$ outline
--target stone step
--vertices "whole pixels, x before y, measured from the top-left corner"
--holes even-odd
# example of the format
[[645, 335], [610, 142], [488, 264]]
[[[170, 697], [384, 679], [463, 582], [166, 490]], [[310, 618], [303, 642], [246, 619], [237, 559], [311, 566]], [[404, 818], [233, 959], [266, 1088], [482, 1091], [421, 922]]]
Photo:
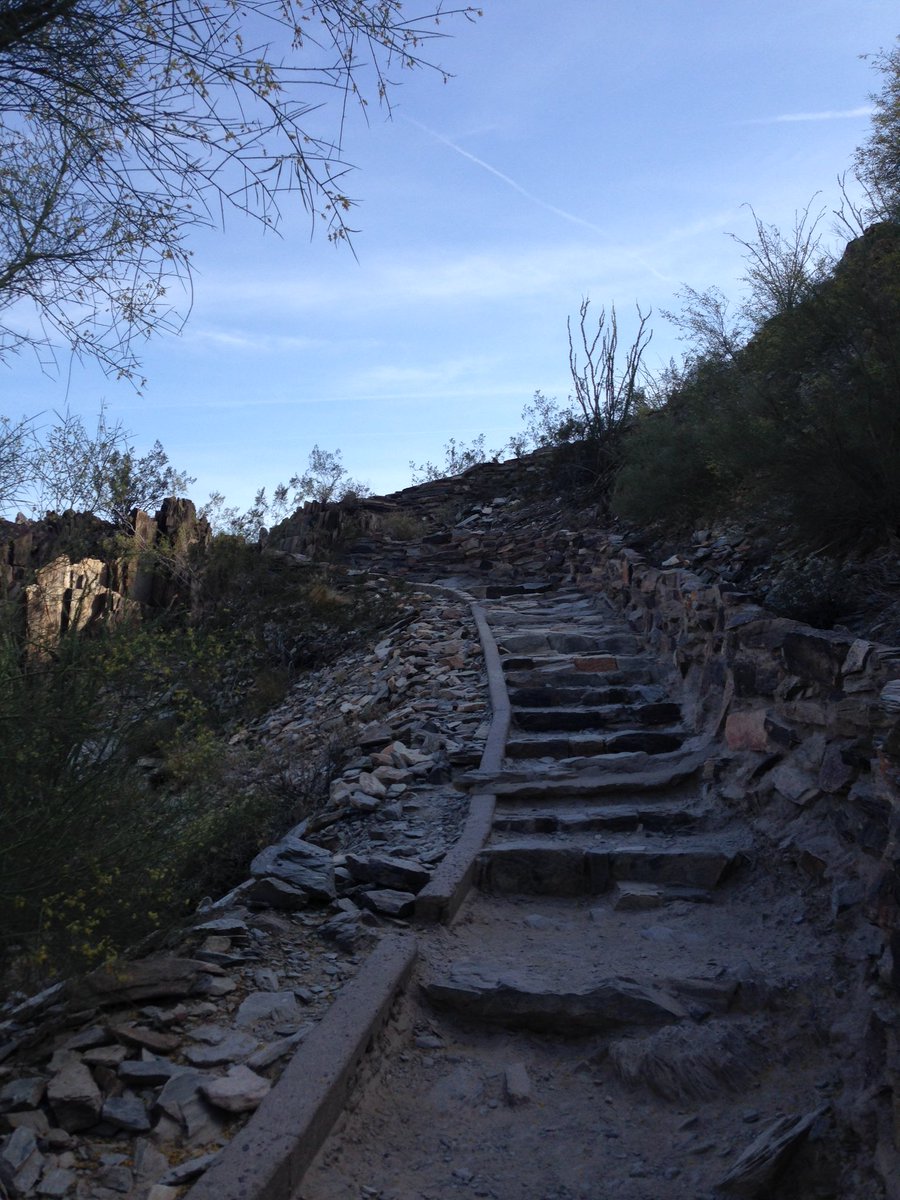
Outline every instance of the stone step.
[[524, 974], [500, 973], [490, 965], [459, 965], [443, 977], [423, 981], [422, 988], [427, 997], [435, 1006], [453, 1011], [464, 1017], [502, 1026], [568, 1035], [620, 1029], [629, 1026], [656, 1026], [690, 1018], [688, 1003], [652, 982], [620, 977], [607, 978], [573, 990], [564, 990], [552, 981], [530, 978]]
[[713, 903], [714, 893], [708, 889], [700, 889], [682, 885], [673, 884], [669, 885], [654, 883], [631, 881], [620, 881], [614, 885], [611, 897], [611, 906], [615, 912], [644, 912], [656, 909], [675, 902], [699, 903]]
[[587, 656], [608, 655], [635, 655], [638, 649], [636, 637], [627, 633], [600, 634], [545, 630], [534, 630], [529, 632], [499, 633], [495, 639], [503, 652], [516, 655], [533, 655], [543, 653]]
[[645, 727], [676, 724], [681, 718], [680, 706], [672, 702], [662, 701], [650, 703], [628, 703], [568, 706], [558, 705], [522, 708], [515, 707], [513, 717], [516, 727], [524, 731], [538, 732], [549, 731], [581, 731], [607, 729], [615, 725], [627, 724]]
[[688, 839], [679, 843], [655, 843], [649, 838], [637, 842], [617, 844], [606, 839], [592, 846], [573, 841], [524, 839], [492, 845], [478, 855], [476, 862], [476, 884], [484, 893], [495, 894], [574, 896], [604, 894], [615, 882], [626, 881], [679, 885], [703, 889], [715, 888], [739, 856], [741, 851], [734, 847]]
[[541, 687], [573, 686], [598, 687], [621, 685], [629, 686], [655, 683], [656, 677], [655, 670], [643, 655], [558, 656], [539, 658], [534, 656], [508, 655], [500, 660], [508, 686]]
[[594, 706], [641, 703], [657, 703], [666, 701], [666, 692], [661, 686], [641, 684], [629, 685], [624, 684], [604, 686], [575, 686], [538, 684], [533, 686], [512, 686], [507, 674], [510, 704], [517, 708], [542, 708], [554, 706], [567, 707]]
[[540, 582], [516, 583], [498, 583], [485, 585], [482, 590], [482, 595], [486, 598], [500, 598], [508, 596], [531, 596], [553, 591], [559, 585], [559, 577]]
[[699, 749], [670, 755], [622, 754], [610, 759], [600, 768], [594, 759], [586, 764], [580, 760], [554, 764], [551, 768], [541, 764], [498, 772], [472, 771], [458, 776], [457, 784], [488, 792], [509, 803], [536, 800], [556, 802], [607, 798], [624, 793], [631, 797], [636, 794], [673, 788], [691, 779], [706, 762], [707, 752]]
[[580, 806], [573, 808], [564, 808], [506, 811], [502, 809], [495, 812], [493, 827], [496, 831], [523, 834], [568, 833], [590, 831], [610, 832], [644, 830], [655, 832], [688, 831], [696, 829], [704, 820], [695, 808], [682, 804], [635, 805], [624, 803], [601, 808]]
[[649, 756], [674, 752], [680, 749], [688, 735], [686, 731], [625, 730], [606, 733], [556, 734], [550, 732], [541, 734], [513, 733], [507, 739], [505, 754], [507, 759], [525, 759], [548, 758], [565, 759], [639, 753]]
[[565, 605], [549, 606], [528, 610], [494, 607], [486, 610], [486, 618], [490, 626], [496, 630], [526, 631], [533, 630], [558, 633], [563, 632], [589, 633], [597, 636], [618, 635], [633, 637], [630, 630], [620, 622], [611, 622], [599, 619], [596, 607], [589, 602], [578, 604], [573, 602]]

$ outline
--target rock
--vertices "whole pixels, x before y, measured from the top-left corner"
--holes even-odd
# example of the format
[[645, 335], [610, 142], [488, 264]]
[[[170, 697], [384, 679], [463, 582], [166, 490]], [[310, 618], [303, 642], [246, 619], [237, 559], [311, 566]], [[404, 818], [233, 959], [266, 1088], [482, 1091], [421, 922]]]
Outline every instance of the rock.
[[783, 762], [776, 767], [768, 774], [767, 779], [783, 797], [800, 807], [804, 807], [819, 794], [819, 789], [815, 778], [806, 773], [801, 767], [790, 762]]
[[99, 1047], [85, 1051], [83, 1055], [83, 1061], [91, 1067], [101, 1066], [111, 1070], [117, 1070], [121, 1063], [127, 1059], [129, 1054], [128, 1048], [123, 1045], [110, 1045]]
[[208, 1073], [196, 1070], [185, 1069], [178, 1075], [172, 1077], [163, 1088], [156, 1102], [158, 1108], [180, 1126], [190, 1145], [203, 1145], [216, 1139], [221, 1135], [222, 1121], [210, 1107], [202, 1091], [203, 1086], [213, 1078]]
[[97, 1181], [101, 1186], [115, 1192], [123, 1194], [130, 1192], [134, 1182], [131, 1170], [125, 1164], [118, 1163], [105, 1166], [97, 1175]]
[[651, 883], [643, 883], [631, 881], [624, 881], [616, 884], [612, 896], [612, 908], [617, 911], [637, 911], [653, 909], [662, 906], [666, 901], [666, 895], [665, 890], [662, 886]]
[[217, 1107], [232, 1113], [248, 1112], [254, 1110], [271, 1089], [271, 1083], [246, 1066], [238, 1065], [231, 1068], [224, 1077], [212, 1080], [202, 1085], [202, 1090], [209, 1101]]
[[249, 1035], [235, 1031], [228, 1033], [218, 1043], [187, 1047], [184, 1052], [184, 1056], [193, 1066], [202, 1067], [217, 1066], [238, 1061], [247, 1057], [258, 1047], [258, 1039]]
[[73, 1060], [51, 1078], [47, 1088], [47, 1098], [59, 1127], [70, 1133], [89, 1128], [99, 1120], [102, 1104], [102, 1097], [88, 1067], [79, 1060]]
[[4, 1085], [0, 1090], [0, 1113], [6, 1113], [28, 1109], [35, 1109], [40, 1104], [46, 1085], [46, 1080], [42, 1077], [30, 1076], [14, 1080]]
[[147, 1200], [178, 1200], [182, 1195], [182, 1190], [176, 1185], [168, 1185], [157, 1183], [152, 1186], [147, 1194]]
[[149, 1130], [151, 1125], [147, 1111], [142, 1101], [131, 1093], [126, 1093], [121, 1096], [109, 1097], [104, 1103], [101, 1111], [102, 1119], [116, 1128], [132, 1133], [141, 1133]]
[[[198, 1156], [181, 1163], [167, 1171], [159, 1180], [159, 1186], [166, 1188], [176, 1188], [196, 1179], [201, 1175], [211, 1166], [218, 1156], [218, 1151]], [[161, 1197], [160, 1200], [169, 1200]]]
[[38, 1185], [36, 1192], [37, 1196], [49, 1198], [60, 1198], [69, 1195], [73, 1190], [77, 1182], [78, 1176], [73, 1170], [56, 1167], [45, 1171]]
[[115, 963], [101, 968], [84, 977], [72, 990], [72, 1000], [78, 1007], [109, 1006], [136, 1004], [159, 998], [179, 998], [203, 992], [207, 978], [206, 965], [191, 959], [172, 957], [163, 957], [127, 963]]
[[32, 1130], [25, 1128], [19, 1128], [0, 1141], [0, 1186], [5, 1186], [11, 1197], [26, 1197], [30, 1195], [42, 1172], [45, 1160], [38, 1147], [36, 1136]]
[[169, 1168], [169, 1159], [146, 1138], [137, 1138], [134, 1145], [133, 1156], [134, 1171], [137, 1181], [142, 1184], [151, 1184], [157, 1181]]
[[413, 913], [415, 906], [416, 898], [414, 893], [389, 889], [381, 889], [363, 892], [360, 898], [367, 908], [384, 915], [399, 918], [405, 918]]
[[370, 855], [348, 854], [346, 858], [346, 866], [355, 880], [366, 883], [373, 883], [385, 888], [417, 893], [428, 883], [431, 877], [431, 872], [420, 863], [414, 860], [384, 855]]
[[262, 1047], [247, 1059], [246, 1065], [254, 1071], [262, 1070], [294, 1050], [306, 1036], [309, 1031], [308, 1026], [289, 1036], [279, 1039]]
[[385, 797], [387, 793], [387, 786], [378, 776], [373, 773], [362, 771], [356, 782], [356, 788], [366, 795], [377, 799], [381, 799]]
[[267, 967], [256, 969], [253, 974], [253, 979], [255, 987], [260, 990], [276, 991], [279, 989], [280, 983], [277, 972], [272, 969]]
[[248, 903], [292, 911], [307, 907], [310, 899], [308, 892], [273, 877], [264, 877], [251, 881], [245, 892], [245, 897]]
[[254, 992], [249, 994], [240, 1005], [234, 1019], [236, 1025], [243, 1027], [251, 1026], [264, 1021], [282, 1023], [300, 1020], [300, 1012], [294, 993], [290, 991], [278, 992]]
[[107, 1044], [109, 1040], [109, 1034], [105, 1025], [92, 1025], [67, 1039], [62, 1048], [67, 1050], [80, 1051], [91, 1049]]
[[13, 1130], [24, 1127], [30, 1129], [40, 1138], [46, 1138], [50, 1129], [48, 1118], [42, 1109], [7, 1113], [5, 1118], [6, 1122]]
[[265, 849], [252, 860], [250, 871], [254, 879], [274, 878], [318, 900], [333, 900], [336, 895], [332, 857], [329, 852], [299, 838], [288, 835], [278, 843]]
[[531, 1081], [524, 1063], [516, 1062], [506, 1068], [504, 1074], [504, 1089], [507, 1101], [511, 1106], [516, 1107], [529, 1103], [532, 1098]]
[[788, 748], [796, 742], [797, 738], [793, 731], [775, 719], [766, 708], [751, 711], [728, 714], [725, 729], [725, 738], [730, 749], [763, 752]]
[[155, 1054], [167, 1054], [176, 1051], [181, 1043], [181, 1039], [175, 1035], [159, 1032], [144, 1026], [129, 1023], [110, 1026], [109, 1033], [123, 1044], [149, 1050]]
[[784, 1165], [788, 1157], [806, 1135], [819, 1117], [827, 1110], [827, 1105], [803, 1116], [787, 1116], [779, 1118], [770, 1125], [744, 1150], [719, 1183], [719, 1187], [732, 1195], [745, 1198], [749, 1200], [760, 1195]]
[[125, 1060], [118, 1066], [118, 1076], [123, 1082], [131, 1084], [139, 1088], [155, 1087], [163, 1085], [173, 1076], [182, 1072], [183, 1068], [165, 1059], [158, 1059], [154, 1058], [146, 1060]]

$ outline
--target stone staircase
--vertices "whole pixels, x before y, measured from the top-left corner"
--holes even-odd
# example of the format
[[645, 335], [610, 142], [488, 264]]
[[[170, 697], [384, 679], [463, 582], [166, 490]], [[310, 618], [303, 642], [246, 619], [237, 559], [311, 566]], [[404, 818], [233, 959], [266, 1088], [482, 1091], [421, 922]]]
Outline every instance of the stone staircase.
[[[482, 600], [501, 655], [512, 715], [504, 759], [498, 772], [467, 771], [461, 781], [497, 796], [491, 836], [476, 861], [475, 885], [453, 926], [422, 936], [417, 981], [381, 1084], [368, 1090], [306, 1177], [298, 1200], [346, 1200], [360, 1196], [408, 1200], [456, 1198], [462, 1186], [494, 1200], [696, 1199], [724, 1195], [771, 1197], [835, 1195], [829, 1190], [803, 1190], [788, 1171], [786, 1191], [769, 1189], [787, 1160], [807, 1136], [822, 1137], [828, 1090], [838, 1086], [825, 1046], [797, 1040], [816, 989], [822, 959], [803, 905], [757, 861], [747, 828], [732, 819], [702, 778], [709, 746], [683, 722], [678, 687], [602, 599], [559, 588], [530, 593], [520, 588]], [[772, 958], [773, 921], [788, 955]]]

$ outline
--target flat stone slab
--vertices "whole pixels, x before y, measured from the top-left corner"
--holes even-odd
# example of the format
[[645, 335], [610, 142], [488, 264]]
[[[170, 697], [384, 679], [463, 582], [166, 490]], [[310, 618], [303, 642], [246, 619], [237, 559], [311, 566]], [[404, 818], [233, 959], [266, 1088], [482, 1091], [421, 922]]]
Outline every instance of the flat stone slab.
[[561, 990], [540, 982], [505, 974], [500, 976], [491, 967], [461, 966], [444, 979], [423, 983], [423, 990], [430, 1001], [436, 1005], [489, 1023], [544, 1032], [549, 1031], [564, 1035], [599, 1031], [628, 1025], [653, 1026], [683, 1019], [688, 1016], [688, 1009], [676, 997], [654, 986], [623, 977], [601, 980], [586, 988], [569, 991]]

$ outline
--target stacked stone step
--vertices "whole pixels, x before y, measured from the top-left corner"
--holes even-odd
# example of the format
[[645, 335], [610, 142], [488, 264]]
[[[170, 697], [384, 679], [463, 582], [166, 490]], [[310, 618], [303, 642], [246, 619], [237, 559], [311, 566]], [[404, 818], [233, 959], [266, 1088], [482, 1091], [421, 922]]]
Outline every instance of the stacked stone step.
[[[499, 800], [494, 822], [495, 840], [482, 857], [479, 874], [481, 887], [492, 892], [579, 895], [602, 894], [615, 883], [623, 894], [627, 884], [657, 884], [682, 897], [686, 888], [701, 892], [716, 885], [732, 859], [719, 846], [671, 844], [673, 834], [697, 830], [703, 819], [692, 796], [659, 800], [684, 772], [682, 747], [688, 732], [681, 727], [679, 703], [667, 697], [657, 666], [639, 653], [635, 637], [594, 598], [560, 591], [540, 598], [504, 598], [488, 608], [488, 618], [502, 654], [507, 656], [512, 724], [505, 752], [510, 770], [525, 764], [544, 793], [535, 800], [521, 790]], [[606, 795], [603, 784], [662, 757], [664, 770], [649, 777], [654, 786], [643, 796], [644, 777], [639, 770], [628, 786]], [[574, 795], [568, 794], [573, 772], [597, 781], [600, 787]]]

